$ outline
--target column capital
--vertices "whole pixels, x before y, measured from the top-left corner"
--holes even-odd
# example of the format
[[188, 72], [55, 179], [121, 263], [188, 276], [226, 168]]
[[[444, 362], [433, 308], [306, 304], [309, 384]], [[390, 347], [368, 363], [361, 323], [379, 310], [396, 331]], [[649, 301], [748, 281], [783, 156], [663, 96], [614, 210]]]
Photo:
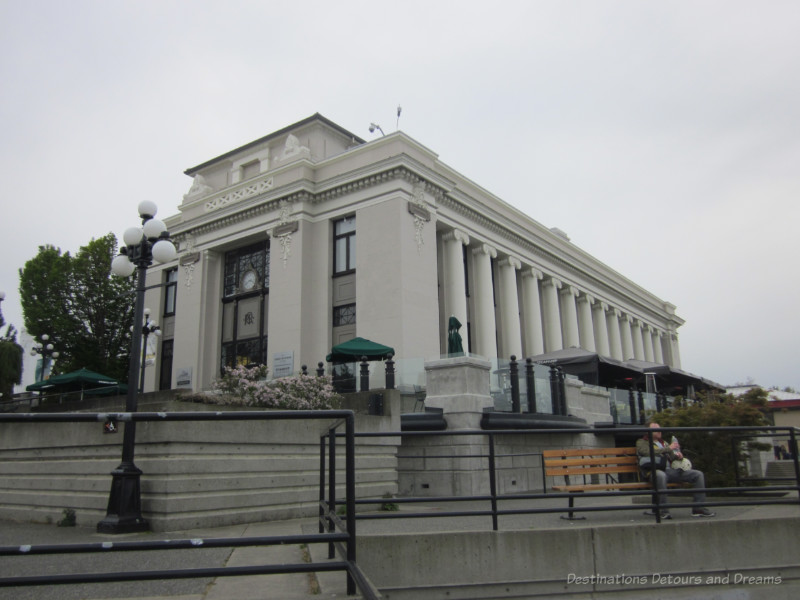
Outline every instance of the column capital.
[[609, 311], [619, 320], [621, 319], [623, 315], [621, 310], [614, 308], [613, 308]]
[[509, 256], [498, 262], [501, 267], [506, 266], [511, 267], [516, 270], [521, 269], [521, 263], [519, 259]]
[[564, 296], [570, 295], [576, 298], [580, 295], [580, 291], [575, 286], [571, 285], [564, 285], [560, 292]]
[[561, 289], [563, 285], [561, 281], [553, 276], [543, 279], [543, 286], [552, 286], [557, 290]]
[[497, 258], [497, 252], [495, 248], [487, 244], [481, 244], [477, 247], [472, 249], [473, 255], [479, 255], [483, 254], [487, 255], [491, 258]]
[[468, 245], [470, 241], [468, 234], [461, 230], [457, 229], [453, 229], [443, 234], [442, 239], [447, 242], [448, 241], [459, 241], [464, 245]]
[[543, 280], [543, 273], [539, 270], [533, 267], [523, 269], [521, 274], [523, 278], [528, 277], [535, 278], [533, 279], [539, 280]]
[[579, 296], [578, 301], [579, 302], [584, 302], [591, 306], [595, 304], [595, 299], [592, 295], [585, 293], [584, 293]]

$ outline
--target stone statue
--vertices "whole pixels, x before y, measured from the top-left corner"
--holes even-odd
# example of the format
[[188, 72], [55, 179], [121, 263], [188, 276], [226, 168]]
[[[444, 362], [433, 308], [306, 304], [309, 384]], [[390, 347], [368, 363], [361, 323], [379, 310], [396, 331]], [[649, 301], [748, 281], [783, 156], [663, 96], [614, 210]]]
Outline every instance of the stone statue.
[[301, 146], [298, 138], [294, 134], [289, 134], [286, 140], [284, 149], [281, 156], [281, 160], [283, 161], [291, 158], [304, 156], [305, 157], [310, 157], [310, 152], [309, 147]]
[[204, 178], [201, 174], [196, 174], [193, 179], [193, 183], [188, 192], [184, 195], [184, 199], [195, 197], [206, 196], [214, 191], [206, 182]]

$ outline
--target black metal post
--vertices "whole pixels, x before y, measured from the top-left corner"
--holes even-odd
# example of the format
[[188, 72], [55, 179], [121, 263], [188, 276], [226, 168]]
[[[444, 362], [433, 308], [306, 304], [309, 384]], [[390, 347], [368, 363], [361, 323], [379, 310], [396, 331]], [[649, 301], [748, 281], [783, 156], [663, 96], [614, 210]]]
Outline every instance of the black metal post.
[[[347, 532], [349, 537], [347, 547], [347, 560], [350, 565], [356, 565], [356, 527], [355, 504], [356, 487], [355, 476], [355, 418], [352, 414], [346, 417], [346, 437], [345, 442], [346, 446], [345, 467], [346, 510]], [[347, 571], [347, 594], [353, 596], [356, 592], [356, 586], [350, 570]]]
[[324, 376], [324, 366], [323, 362], [318, 362], [317, 368], [316, 373], [317, 371], [317, 376], [321, 377]]
[[[328, 499], [328, 509], [329, 513], [328, 524], [328, 528], [329, 532], [335, 532], [335, 523], [331, 515], [335, 515], [336, 511], [336, 494], [335, 490], [336, 484], [336, 438], [335, 429], [331, 428], [328, 435], [329, 455]], [[334, 545], [331, 541], [329, 544], [328, 558], [331, 559], [335, 558], [335, 552]]]
[[360, 365], [360, 391], [364, 392], [369, 390], [369, 367], [366, 356], [362, 356], [362, 361]]
[[789, 428], [789, 450], [790, 451], [795, 473], [795, 485], [798, 486], [798, 499], [800, 499], [800, 457], [798, 457], [798, 445], [795, 430], [795, 428]]
[[633, 388], [631, 387], [629, 390], [629, 401], [630, 419], [631, 417], [630, 423], [633, 425], [637, 424], [638, 419], [637, 416], [635, 397]]
[[551, 395], [552, 413], [554, 415], [558, 415], [560, 411], [559, 389], [558, 382], [558, 373], [555, 367], [551, 367], [550, 370], [550, 378], [549, 378]]
[[644, 402], [644, 398], [642, 390], [638, 390], [638, 395], [639, 417], [640, 424], [644, 426], [646, 419], [646, 415]]
[[308, 365], [303, 364], [301, 367], [301, 375], [308, 375], [307, 366]]
[[[144, 390], [145, 371], [147, 339], [149, 335], [149, 331], [146, 323], [142, 330], [143, 339], [141, 343], [140, 370], [140, 378], [138, 390], [139, 394], [143, 394]], [[134, 336], [136, 336], [136, 332], [134, 328]]]
[[518, 366], [515, 355], [510, 356], [509, 373], [511, 392], [512, 413], [520, 413], [520, 401], [519, 378]]
[[489, 449], [489, 476], [492, 516], [493, 530], [498, 531], [497, 499], [496, 476], [496, 463], [494, 437], [492, 433], [488, 433]]
[[[141, 515], [141, 496], [140, 477], [143, 472], [134, 465], [135, 436], [136, 424], [131, 420], [124, 424], [122, 459], [121, 464], [111, 472], [113, 476], [106, 517], [97, 524], [97, 531], [103, 533], [129, 533], [149, 530], [149, 524]], [[133, 336], [128, 378], [129, 382], [126, 401], [126, 412], [132, 413], [137, 411], [138, 399], [136, 381], [139, 373], [142, 337], [135, 328]], [[134, 323], [141, 324], [144, 314], [145, 280], [148, 264], [143, 261], [138, 266], [136, 277], [136, 290], [134, 312]]]
[[386, 374], [386, 378], [385, 389], [395, 389], [395, 370], [393, 358], [393, 354], [390, 354], [386, 361], [385, 370]]
[[566, 394], [565, 383], [566, 375], [562, 368], [557, 368], [559, 393], [561, 411], [560, 415], [567, 416], [568, 414], [568, 410]]
[[534, 372], [534, 366], [531, 358], [526, 358], [526, 380], [527, 394], [528, 412], [532, 414], [536, 413], [535, 377]]

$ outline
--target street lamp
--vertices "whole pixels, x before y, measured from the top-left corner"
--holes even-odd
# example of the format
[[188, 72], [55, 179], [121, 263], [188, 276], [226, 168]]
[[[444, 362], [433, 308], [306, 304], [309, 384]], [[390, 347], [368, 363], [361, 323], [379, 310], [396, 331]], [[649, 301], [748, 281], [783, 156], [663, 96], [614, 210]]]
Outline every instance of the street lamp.
[[[165, 263], [175, 259], [177, 252], [169, 237], [165, 224], [154, 217], [158, 209], [153, 202], [145, 201], [137, 207], [143, 226], [128, 228], [123, 235], [124, 246], [120, 249], [120, 254], [112, 262], [111, 268], [114, 274], [126, 277], [136, 272], [136, 290], [134, 310], [134, 323], [143, 323], [146, 270], [154, 262]], [[140, 470], [134, 465], [135, 433], [135, 422], [131, 420], [125, 423], [121, 464], [111, 473], [113, 477], [106, 517], [97, 524], [97, 531], [104, 533], [125, 533], [149, 530], [149, 523], [141, 516]], [[136, 413], [138, 400], [136, 382], [140, 367], [142, 336], [133, 335], [129, 367], [126, 412]]]
[[47, 370], [48, 362], [49, 358], [55, 359], [59, 357], [59, 352], [55, 351], [53, 343], [48, 343], [50, 338], [48, 334], [42, 334], [41, 339], [42, 343], [38, 345], [33, 346], [31, 350], [31, 356], [41, 355], [42, 359], [42, 365], [39, 378], [37, 378], [37, 381], [43, 381]]
[[161, 328], [156, 322], [150, 319], [150, 308], [144, 308], [144, 323], [142, 327], [142, 334], [143, 338], [142, 342], [141, 371], [139, 387], [139, 393], [143, 393], [144, 386], [145, 370], [147, 365], [146, 358], [148, 337], [151, 333], [157, 337], [161, 335]]

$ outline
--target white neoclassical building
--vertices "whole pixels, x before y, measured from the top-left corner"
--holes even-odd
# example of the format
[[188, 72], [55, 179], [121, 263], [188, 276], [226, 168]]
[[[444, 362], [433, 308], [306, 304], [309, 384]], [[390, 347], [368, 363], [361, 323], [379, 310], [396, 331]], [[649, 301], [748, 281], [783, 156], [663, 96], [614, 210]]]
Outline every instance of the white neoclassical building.
[[165, 220], [180, 249], [176, 262], [150, 269], [147, 285], [166, 284], [148, 292], [148, 307], [159, 306], [164, 334], [155, 367], [147, 369], [146, 389], [207, 388], [226, 364], [266, 362], [274, 376], [299, 371], [303, 363], [313, 370], [335, 344], [359, 336], [395, 348], [398, 365], [410, 361], [437, 358], [446, 353], [448, 319], [454, 315], [461, 322], [465, 351], [486, 357], [526, 357], [575, 346], [621, 360], [631, 358], [680, 367], [677, 330], [683, 323], [673, 307], [572, 244], [562, 231], [548, 229], [440, 161], [436, 153], [399, 131], [367, 142], [318, 114], [185, 171], [194, 180], [176, 214]]

